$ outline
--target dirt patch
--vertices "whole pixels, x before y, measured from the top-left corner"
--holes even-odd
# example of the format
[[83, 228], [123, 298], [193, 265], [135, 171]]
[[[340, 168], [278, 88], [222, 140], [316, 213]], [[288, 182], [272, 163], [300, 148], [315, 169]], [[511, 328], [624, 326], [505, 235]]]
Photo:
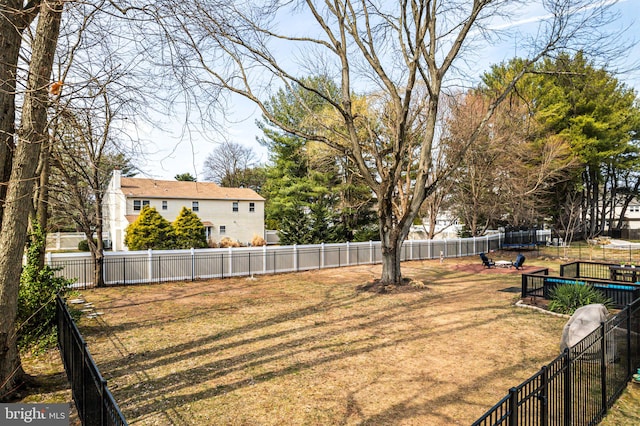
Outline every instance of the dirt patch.
[[380, 280], [373, 280], [363, 285], [356, 287], [356, 290], [362, 292], [367, 292], [381, 294], [409, 293], [418, 292], [424, 292], [428, 291], [428, 285], [423, 281], [410, 278], [403, 278], [402, 283], [398, 285], [389, 284], [385, 283]]

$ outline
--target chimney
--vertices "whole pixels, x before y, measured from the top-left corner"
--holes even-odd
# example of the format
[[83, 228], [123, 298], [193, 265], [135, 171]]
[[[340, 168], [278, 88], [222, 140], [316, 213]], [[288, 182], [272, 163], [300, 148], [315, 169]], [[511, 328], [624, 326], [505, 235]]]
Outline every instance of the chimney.
[[114, 189], [120, 189], [121, 187], [121, 170], [117, 169], [114, 169], [112, 175], [113, 185]]

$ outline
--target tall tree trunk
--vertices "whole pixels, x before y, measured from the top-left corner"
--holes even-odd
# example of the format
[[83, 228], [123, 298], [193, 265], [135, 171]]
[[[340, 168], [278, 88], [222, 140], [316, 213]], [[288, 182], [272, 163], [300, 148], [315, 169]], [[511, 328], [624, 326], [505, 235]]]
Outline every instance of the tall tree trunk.
[[[38, 175], [39, 175], [39, 180], [35, 203], [35, 219], [41, 227], [46, 237], [47, 231], [49, 196], [48, 188], [49, 184], [51, 145], [54, 141], [50, 138], [44, 145], [41, 150]], [[39, 257], [38, 264], [39, 268], [43, 268], [45, 263], [46, 244], [39, 249]]]
[[17, 64], [22, 40], [22, 34], [24, 30], [35, 16], [36, 7], [24, 10], [22, 0], [0, 0], [0, 129], [0, 228], [2, 228], [2, 221], [7, 190], [7, 184], [10, 178], [12, 168], [13, 154], [15, 147], [15, 103]]
[[[100, 189], [98, 189], [95, 194], [96, 202], [95, 201], [96, 235], [96, 241], [95, 248], [92, 239], [90, 242], [90, 246], [94, 263], [94, 284], [99, 287], [105, 287], [103, 268], [104, 266], [104, 253], [103, 230], [103, 218], [102, 205], [103, 197]], [[94, 177], [98, 183], [98, 173], [97, 169]]]
[[47, 112], [48, 94], [47, 90], [52, 68], [59, 30], [63, 1], [43, 1], [34, 40], [27, 84], [27, 91], [25, 95], [18, 140], [8, 187], [3, 222], [3, 230], [0, 234], [0, 313], [0, 392], [0, 398], [6, 398], [12, 395], [24, 378], [17, 347], [17, 340], [15, 323], [20, 275], [27, 230], [29, 214], [32, 207], [32, 195], [36, 169], [42, 144], [47, 141]]

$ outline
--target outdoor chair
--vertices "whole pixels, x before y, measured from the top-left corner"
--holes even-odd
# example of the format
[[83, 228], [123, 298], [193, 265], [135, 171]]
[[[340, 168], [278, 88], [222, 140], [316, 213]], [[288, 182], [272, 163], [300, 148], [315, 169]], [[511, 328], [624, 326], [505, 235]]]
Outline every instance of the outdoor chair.
[[484, 266], [484, 267], [488, 268], [495, 267], [495, 262], [491, 259], [486, 256], [483, 252], [479, 254], [480, 257]]
[[524, 255], [520, 253], [516, 258], [517, 259], [513, 262], [513, 266], [517, 269], [521, 269], [523, 264], [525, 260], [525, 256]]

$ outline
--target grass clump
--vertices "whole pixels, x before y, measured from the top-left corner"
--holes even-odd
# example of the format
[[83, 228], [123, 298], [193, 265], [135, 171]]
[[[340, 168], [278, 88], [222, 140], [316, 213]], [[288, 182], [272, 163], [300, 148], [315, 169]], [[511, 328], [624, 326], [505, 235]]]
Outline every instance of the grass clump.
[[551, 290], [550, 297], [549, 310], [554, 312], [571, 315], [580, 307], [591, 304], [603, 304], [609, 310], [613, 305], [612, 299], [608, 298], [602, 293], [589, 284], [585, 285], [561, 285]]

